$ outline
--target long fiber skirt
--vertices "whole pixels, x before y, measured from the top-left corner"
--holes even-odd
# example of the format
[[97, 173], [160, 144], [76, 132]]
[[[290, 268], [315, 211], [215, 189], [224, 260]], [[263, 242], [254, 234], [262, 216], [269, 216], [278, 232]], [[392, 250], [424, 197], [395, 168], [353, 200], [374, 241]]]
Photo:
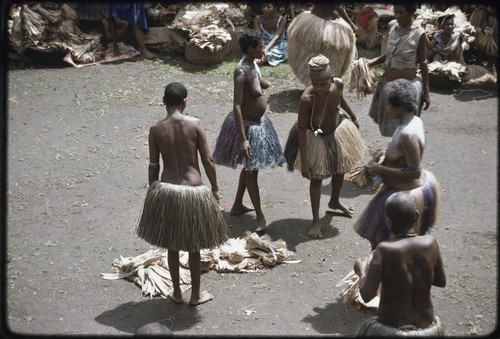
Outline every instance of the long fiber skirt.
[[216, 247], [228, 240], [228, 228], [218, 205], [209, 188], [203, 185], [195, 186], [177, 185], [156, 181], [149, 188], [146, 196], [142, 213], [136, 232], [138, 236], [153, 245], [171, 250], [181, 250], [189, 252], [197, 252], [203, 249], [208, 249]]
[[445, 327], [439, 317], [435, 316], [434, 321], [429, 327], [421, 329], [415, 329], [409, 330], [392, 327], [381, 324], [377, 321], [376, 317], [371, 317], [364, 322], [359, 328], [356, 334], [357, 337], [361, 336], [390, 337], [445, 337]]
[[[333, 133], [326, 135], [319, 134], [317, 137], [309, 128], [306, 132], [306, 151], [308, 156], [309, 170], [309, 177], [315, 180], [319, 180], [328, 178], [335, 174], [342, 174], [348, 172], [363, 159], [365, 148], [361, 134], [355, 125], [348, 119], [343, 119], [339, 125]], [[285, 147], [285, 157], [287, 164], [287, 169], [292, 172], [294, 169], [301, 170], [301, 162], [298, 141], [298, 123], [296, 122], [290, 130]]]
[[247, 171], [255, 171], [261, 169], [268, 169], [284, 165], [285, 160], [280, 142], [271, 120], [265, 113], [258, 122], [244, 122], [245, 134], [250, 145], [251, 155], [250, 159], [246, 163], [244, 158], [240, 156], [240, 142], [236, 127], [233, 113], [231, 111], [226, 117], [221, 127], [220, 131], [213, 154], [214, 162], [217, 164], [232, 168], [236, 168], [239, 164], [243, 164]]
[[[354, 225], [355, 231], [362, 237], [377, 243], [391, 239], [391, 233], [385, 224], [384, 211], [385, 201], [395, 192], [402, 191], [392, 188], [387, 188], [382, 185]], [[439, 185], [434, 175], [429, 171], [423, 170], [422, 174], [424, 182], [422, 186], [406, 191], [414, 198], [419, 214], [416, 227], [415, 232], [420, 235], [426, 234], [434, 224], [439, 214], [441, 202], [440, 191]]]

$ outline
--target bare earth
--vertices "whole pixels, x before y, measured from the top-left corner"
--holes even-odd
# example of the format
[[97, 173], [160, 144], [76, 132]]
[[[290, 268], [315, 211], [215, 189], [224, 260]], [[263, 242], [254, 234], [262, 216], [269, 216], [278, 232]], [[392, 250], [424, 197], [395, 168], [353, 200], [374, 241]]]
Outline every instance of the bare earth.
[[[324, 239], [311, 239], [306, 235], [311, 219], [307, 180], [282, 168], [260, 172], [262, 204], [272, 240], [282, 238], [303, 262], [247, 274], [220, 274], [213, 271], [202, 275], [202, 286], [215, 296], [214, 300], [200, 306], [178, 305], [169, 300], [144, 298], [137, 286], [128, 280], [107, 281], [99, 273], [112, 271], [111, 262], [120, 256], [136, 256], [152, 248], [133, 233], [147, 189], [148, 131], [150, 125], [166, 115], [161, 99], [165, 85], [172, 81], [184, 82], [189, 92], [187, 112], [203, 121], [212, 148], [223, 118], [232, 108], [232, 78], [182, 72], [167, 75], [161, 62], [139, 60], [84, 68], [51, 68], [12, 70], [8, 73], [8, 136], [7, 218], [6, 325], [18, 334], [106, 335], [129, 336], [145, 323], [160, 322], [180, 335], [242, 335], [353, 336], [358, 325], [368, 316], [338, 302], [336, 298], [340, 290], [336, 285], [352, 268], [354, 259], [369, 254], [370, 244], [355, 234], [351, 226], [373, 195], [372, 191], [358, 189], [346, 181], [340, 199], [355, 208], [353, 219], [326, 212], [330, 191], [330, 180], [324, 181], [321, 209]], [[448, 336], [488, 335], [497, 328], [497, 173], [498, 99], [495, 91], [471, 88], [462, 91], [431, 94], [431, 107], [423, 115], [428, 140], [423, 166], [432, 171], [441, 183], [443, 203], [441, 216], [433, 232], [440, 244], [448, 280], [447, 287], [432, 290], [435, 312], [445, 323]], [[270, 78], [272, 85], [268, 92], [271, 116], [283, 144], [297, 116], [298, 98], [303, 88], [299, 82]], [[385, 147], [389, 139], [381, 137], [376, 126], [366, 114], [372, 97], [357, 99], [355, 93], [346, 93], [346, 98], [360, 118], [360, 126], [367, 146]], [[239, 171], [218, 167], [218, 178], [225, 206], [230, 207], [235, 191]], [[233, 238], [255, 227], [254, 213], [233, 217], [224, 212]], [[251, 205], [247, 195], [244, 202]]]

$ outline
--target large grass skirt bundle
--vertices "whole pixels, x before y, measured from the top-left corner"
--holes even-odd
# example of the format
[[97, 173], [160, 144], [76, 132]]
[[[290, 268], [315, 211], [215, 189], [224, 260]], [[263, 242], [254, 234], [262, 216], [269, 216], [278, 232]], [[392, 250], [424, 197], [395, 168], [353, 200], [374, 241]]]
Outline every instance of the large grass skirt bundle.
[[445, 327], [438, 316], [434, 316], [434, 322], [429, 327], [421, 329], [404, 329], [387, 326], [378, 322], [376, 317], [371, 317], [364, 322], [357, 331], [356, 336], [392, 337], [445, 337]]
[[[388, 82], [385, 76], [382, 76], [378, 82], [377, 88], [373, 96], [373, 97], [369, 112], [369, 116], [378, 124], [380, 132], [382, 136], [391, 137], [399, 125], [400, 123], [399, 119], [394, 119], [390, 118], [387, 109], [387, 96], [385, 92], [385, 87]], [[420, 74], [410, 81], [417, 91], [417, 104], [418, 110], [414, 115], [420, 116], [422, 111], [421, 100], [423, 89], [423, 81]]]
[[223, 243], [228, 239], [227, 232], [227, 226], [219, 207], [209, 188], [203, 185], [195, 186], [177, 185], [155, 181], [148, 190], [139, 224], [136, 231], [138, 236], [153, 245], [171, 250], [182, 250], [188, 252], [197, 252], [203, 249], [211, 249]]
[[244, 158], [240, 156], [240, 142], [233, 114], [231, 111], [226, 117], [221, 127], [220, 131], [213, 154], [213, 157], [216, 164], [232, 168], [236, 168], [240, 164], [244, 164], [246, 171], [255, 171], [261, 169], [268, 169], [283, 165], [285, 161], [282, 148], [278, 137], [271, 120], [265, 113], [258, 122], [250, 122], [244, 121], [245, 135], [250, 145], [251, 157], [246, 163]]
[[[339, 125], [333, 133], [326, 135], [320, 134], [316, 136], [309, 128], [306, 132], [306, 151], [308, 156], [309, 170], [309, 178], [313, 180], [320, 180], [328, 178], [335, 174], [341, 174], [349, 172], [352, 168], [362, 160], [365, 150], [363, 139], [356, 126], [348, 119], [343, 119]], [[301, 170], [301, 162], [298, 141], [298, 123], [295, 123], [290, 130], [285, 149], [285, 155], [287, 163], [287, 169], [292, 172], [294, 169]]]
[[[441, 195], [439, 185], [434, 175], [429, 170], [423, 170], [422, 173], [423, 184], [421, 186], [411, 190], [403, 190], [414, 198], [419, 215], [414, 231], [420, 235], [426, 234], [434, 224], [439, 214], [441, 202]], [[384, 210], [385, 202], [394, 192], [403, 191], [393, 188], [387, 188], [382, 185], [370, 202], [362, 214], [353, 227], [360, 236], [377, 243], [391, 239], [391, 231], [385, 226]]]
[[304, 12], [299, 15], [291, 22], [287, 31], [288, 43], [287, 49], [288, 55], [288, 62], [297, 78], [306, 86], [310, 85], [310, 79], [308, 62], [311, 58], [321, 54], [329, 58], [331, 71], [336, 77], [342, 77], [349, 67], [356, 54], [356, 39], [354, 34], [348, 23], [341, 18], [333, 20], [326, 20], [308, 12]]

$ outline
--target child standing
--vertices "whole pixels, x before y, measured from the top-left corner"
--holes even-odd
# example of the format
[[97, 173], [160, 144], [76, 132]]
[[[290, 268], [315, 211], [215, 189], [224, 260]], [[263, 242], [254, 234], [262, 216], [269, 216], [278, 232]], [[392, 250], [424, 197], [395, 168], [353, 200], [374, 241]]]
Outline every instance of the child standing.
[[[199, 119], [182, 114], [186, 107], [187, 90], [182, 84], [174, 82], [166, 85], [163, 101], [166, 106], [167, 117], [152, 126], [149, 133], [149, 150], [150, 162], [148, 170], [149, 187], [140, 221], [137, 230], [138, 236], [153, 245], [168, 249], [168, 263], [173, 285], [173, 293], [169, 296], [175, 303], [183, 303], [179, 279], [179, 250], [189, 251], [189, 266], [191, 274], [192, 290], [189, 304], [194, 306], [212, 300], [214, 296], [205, 291], [200, 292], [201, 263], [200, 250], [204, 248], [214, 248], [227, 240], [227, 226], [218, 205], [219, 197], [215, 166], [208, 145], [205, 131]], [[198, 160], [199, 154], [212, 189], [203, 185]], [[163, 171], [159, 182], [160, 156], [163, 161]]]
[[[310, 180], [310, 198], [313, 217], [312, 226], [308, 235], [315, 238], [323, 238], [322, 234], [319, 213], [322, 180], [332, 176], [332, 191], [328, 207], [332, 209], [339, 209], [348, 216], [352, 215], [353, 211], [352, 207], [343, 205], [339, 200], [340, 193], [345, 174], [363, 158], [365, 148], [361, 135], [358, 130], [359, 126], [356, 117], [342, 95], [343, 83], [341, 79], [333, 76], [329, 64], [329, 59], [320, 54], [309, 61], [311, 84], [304, 91], [300, 99], [297, 123], [291, 129], [285, 148], [285, 155], [289, 170], [297, 169], [301, 171], [302, 176]], [[340, 108], [346, 111], [351, 119], [345, 119], [340, 113]]]

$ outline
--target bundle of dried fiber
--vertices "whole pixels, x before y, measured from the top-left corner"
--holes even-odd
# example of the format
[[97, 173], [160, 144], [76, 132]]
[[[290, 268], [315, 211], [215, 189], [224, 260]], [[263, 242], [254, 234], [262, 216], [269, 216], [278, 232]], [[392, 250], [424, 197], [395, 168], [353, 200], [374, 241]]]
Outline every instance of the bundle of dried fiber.
[[[264, 268], [269, 268], [281, 263], [299, 263], [301, 260], [293, 260], [294, 252], [287, 249], [286, 242], [282, 240], [272, 241], [268, 235], [259, 236], [255, 233], [246, 232], [246, 238], [233, 238], [229, 239], [218, 247], [213, 249], [204, 249], [200, 251], [202, 271], [204, 273], [214, 269], [221, 273], [236, 272], [254, 272]], [[155, 249], [135, 257], [131, 257], [116, 259], [112, 263], [115, 273], [100, 273], [104, 279], [113, 280], [125, 278], [134, 282], [140, 287], [144, 296], [167, 298], [173, 291], [172, 283], [167, 260], [167, 250]], [[182, 292], [191, 288], [191, 279], [188, 260], [189, 256], [188, 252], [179, 251], [180, 271], [180, 283]]]
[[[368, 175], [366, 171], [365, 165], [357, 166], [345, 175], [345, 180], [349, 181], [353, 183], [357, 186], [364, 189], [378, 189], [381, 184], [374, 184]], [[385, 153], [382, 149], [374, 148], [369, 148], [368, 150], [370, 157], [367, 163], [367, 165], [374, 163], [382, 163], [385, 157]]]
[[194, 28], [190, 36], [190, 43], [193, 43], [201, 49], [207, 48], [211, 51], [217, 51], [221, 49], [226, 48], [228, 43], [232, 38], [228, 31], [223, 28], [221, 28], [216, 25], [212, 24], [204, 27], [198, 28]]
[[[126, 278], [132, 281], [141, 287], [142, 295], [151, 297], [160, 296], [165, 299], [173, 292], [173, 288], [170, 273], [169, 273], [167, 261], [165, 260], [167, 253], [156, 248], [136, 257], [129, 257], [125, 258], [121, 256], [113, 261], [112, 265], [115, 269], [115, 273], [101, 273], [104, 279], [111, 280]], [[184, 266], [180, 266], [180, 275], [181, 291], [189, 290], [191, 284], [190, 271]]]
[[356, 94], [358, 99], [364, 97], [368, 94], [372, 94], [375, 90], [377, 85], [377, 78], [375, 74], [371, 68], [367, 66], [367, 62], [366, 58], [360, 58], [352, 62], [350, 82], [349, 83], [349, 92], [356, 90]]
[[493, 28], [489, 27], [485, 27], [481, 33], [481, 31], [477, 32], [477, 39], [476, 41], [479, 47], [488, 55], [492, 56], [496, 55], [497, 51], [497, 45], [495, 40], [493, 36], [494, 31]]
[[[352, 306], [363, 313], [376, 314], [380, 300], [379, 295], [379, 290], [377, 294], [370, 302], [366, 303], [361, 296], [359, 290], [359, 276], [352, 270], [335, 286], [339, 287], [343, 286], [343, 288], [339, 295], [339, 300], [345, 305]], [[366, 271], [368, 270], [369, 264], [373, 255], [373, 251], [366, 259], [367, 260]]]
[[292, 20], [287, 30], [288, 44], [287, 48], [288, 58], [288, 62], [294, 73], [300, 82], [307, 86], [310, 85], [310, 71], [307, 62], [313, 57], [317, 55], [322, 54], [330, 59], [330, 67], [334, 75], [341, 78], [349, 68], [351, 63], [356, 53], [356, 38], [351, 28], [343, 19], [327, 20], [321, 18], [309, 12], [303, 12]]
[[466, 66], [459, 63], [450, 61], [446, 62], [436, 61], [429, 63], [428, 67], [429, 73], [433, 76], [443, 77], [449, 80], [461, 83], [462, 79], [466, 72]]
[[470, 85], [481, 85], [496, 84], [497, 79], [489, 70], [484, 67], [479, 65], [469, 64], [467, 66], [467, 70], [463, 77], [462, 81]]

